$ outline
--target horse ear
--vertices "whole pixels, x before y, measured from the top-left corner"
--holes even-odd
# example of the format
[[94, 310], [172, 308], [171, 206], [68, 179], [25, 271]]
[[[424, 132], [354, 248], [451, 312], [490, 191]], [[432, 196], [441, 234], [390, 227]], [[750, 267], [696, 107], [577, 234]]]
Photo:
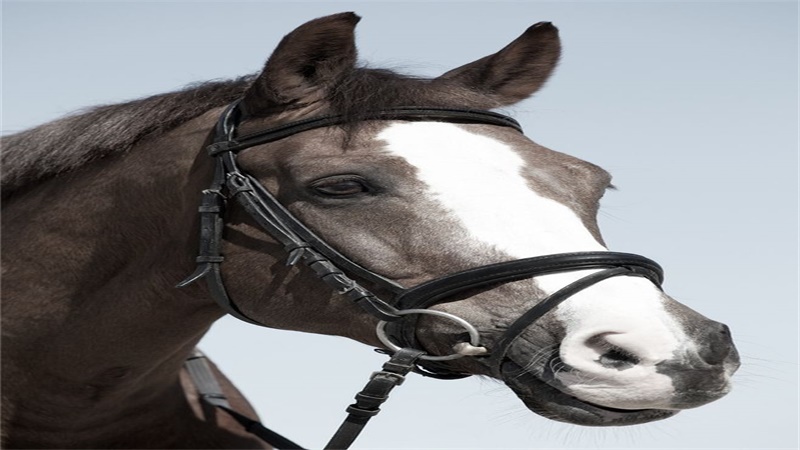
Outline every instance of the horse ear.
[[346, 74], [354, 68], [357, 55], [354, 31], [360, 17], [350, 11], [316, 19], [302, 25], [284, 37], [268, 60], [262, 72], [253, 82], [244, 95], [242, 103], [248, 115], [263, 115], [297, 105], [307, 104], [323, 98], [326, 92]]
[[457, 83], [471, 89], [480, 91], [496, 97], [501, 106], [509, 105], [527, 98], [542, 87], [557, 65], [560, 56], [561, 46], [557, 28], [549, 22], [540, 22], [528, 28], [523, 34], [500, 51], [445, 73], [439, 79]]

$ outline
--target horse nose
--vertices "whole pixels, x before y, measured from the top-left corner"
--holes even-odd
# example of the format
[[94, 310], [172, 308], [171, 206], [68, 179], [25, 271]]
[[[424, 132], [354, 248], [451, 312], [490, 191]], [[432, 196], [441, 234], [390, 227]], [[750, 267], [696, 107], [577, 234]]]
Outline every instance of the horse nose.
[[706, 363], [713, 366], [721, 364], [727, 360], [731, 356], [735, 357], [737, 355], [732, 355], [734, 348], [733, 342], [730, 330], [728, 326], [724, 324], [716, 322], [712, 322], [705, 327], [698, 341], [700, 345], [698, 351], [698, 356]]

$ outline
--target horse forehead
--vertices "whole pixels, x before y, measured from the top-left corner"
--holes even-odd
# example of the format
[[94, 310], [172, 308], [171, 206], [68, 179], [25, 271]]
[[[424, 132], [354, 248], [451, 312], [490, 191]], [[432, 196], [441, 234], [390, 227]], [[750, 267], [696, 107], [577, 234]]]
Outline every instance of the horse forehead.
[[487, 170], [504, 168], [517, 170], [525, 163], [516, 151], [510, 152], [506, 150], [515, 149], [532, 150], [536, 151], [539, 147], [515, 131], [495, 126], [483, 125], [468, 125], [440, 122], [390, 122], [375, 133], [374, 138], [382, 144], [395, 149], [402, 148], [407, 160], [424, 157], [426, 161], [437, 161], [450, 164], [456, 171], [461, 163], [479, 162], [487, 165]]
[[[395, 147], [404, 147], [406, 152], [414, 148], [419, 152], [424, 152], [427, 160], [437, 159], [457, 170], [460, 162], [466, 163], [476, 161], [487, 164], [487, 170], [505, 167], [509, 169], [526, 168], [525, 175], [531, 178], [546, 178], [552, 181], [564, 181], [577, 175], [582, 175], [597, 188], [605, 189], [610, 181], [610, 174], [600, 167], [575, 157], [546, 148], [532, 141], [520, 133], [511, 129], [492, 125], [472, 124], [468, 125], [438, 122], [390, 122], [367, 137]], [[455, 155], [446, 151], [458, 146], [458, 151]]]
[[574, 210], [589, 227], [593, 228], [598, 202], [611, 180], [610, 174], [598, 166], [566, 154], [554, 151], [537, 144], [515, 130], [498, 126], [475, 124], [467, 125], [437, 122], [390, 122], [375, 133], [373, 138], [389, 153], [403, 158], [418, 170], [429, 170], [428, 176], [462, 182], [467, 178], [477, 185], [490, 183], [499, 180], [524, 179], [527, 188], [542, 196], [556, 201]]

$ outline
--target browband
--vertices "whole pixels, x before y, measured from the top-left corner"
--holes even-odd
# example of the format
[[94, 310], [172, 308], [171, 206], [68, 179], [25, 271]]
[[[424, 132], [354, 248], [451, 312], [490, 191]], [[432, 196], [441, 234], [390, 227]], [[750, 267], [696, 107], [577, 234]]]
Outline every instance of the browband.
[[[393, 109], [364, 113], [357, 116], [358, 121], [382, 120], [431, 121], [462, 123], [475, 123], [509, 127], [521, 132], [523, 131], [519, 123], [514, 119], [495, 112], [469, 109], [430, 108], [408, 107], [398, 107]], [[227, 140], [216, 142], [207, 148], [210, 156], [215, 156], [225, 151], [237, 152], [247, 148], [272, 142], [306, 131], [318, 128], [329, 127], [353, 122], [354, 118], [347, 115], [326, 115], [292, 122], [234, 138], [230, 133], [226, 133]], [[233, 131], [234, 127], [230, 127], [225, 130]], [[230, 113], [237, 114], [235, 109]]]

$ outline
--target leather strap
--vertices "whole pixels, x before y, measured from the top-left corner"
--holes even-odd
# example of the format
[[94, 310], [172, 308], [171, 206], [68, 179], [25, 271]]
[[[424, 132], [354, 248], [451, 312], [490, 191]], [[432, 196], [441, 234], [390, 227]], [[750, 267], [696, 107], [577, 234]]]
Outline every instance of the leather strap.
[[[517, 121], [507, 116], [489, 111], [466, 109], [406, 107], [396, 107], [388, 110], [369, 112], [357, 116], [357, 121], [380, 120], [431, 121], [442, 121], [464, 123], [475, 123], [509, 127], [522, 132], [522, 128]], [[276, 141], [306, 131], [314, 129], [339, 125], [353, 121], [352, 117], [344, 115], [330, 115], [301, 120], [263, 130], [250, 134], [228, 139], [214, 143], [208, 148], [211, 156], [230, 151], [237, 152], [254, 146]]]
[[[355, 397], [356, 402], [346, 408], [348, 415], [324, 449], [347, 449], [361, 433], [369, 420], [380, 412], [380, 405], [384, 403], [393, 389], [403, 383], [406, 375], [414, 369], [416, 361], [424, 352], [414, 349], [403, 348], [395, 353], [383, 366], [381, 371], [374, 372], [365, 386]], [[298, 444], [266, 427], [258, 421], [243, 415], [232, 409], [213, 373], [204, 354], [196, 349], [191, 356], [185, 361], [184, 365], [197, 390], [200, 399], [212, 406], [225, 411], [249, 432], [278, 449], [304, 449]]]
[[663, 272], [659, 265], [650, 259], [634, 254], [602, 251], [604, 252], [579, 252], [547, 255], [491, 264], [470, 269], [441, 277], [406, 290], [397, 299], [398, 309], [427, 308], [463, 291], [545, 275], [570, 271], [601, 268], [612, 266], [624, 266], [631, 267], [631, 271], [642, 274], [659, 286], [663, 281]]
[[627, 267], [615, 267], [591, 274], [576, 281], [562, 288], [534, 306], [513, 322], [495, 344], [491, 353], [488, 358], [488, 365], [493, 368], [497, 376], [501, 376], [501, 370], [502, 364], [508, 353], [512, 344], [519, 338], [526, 329], [545, 314], [578, 292], [608, 278], [624, 275], [633, 275], [644, 276]]
[[216, 164], [213, 181], [209, 189], [203, 191], [201, 204], [198, 210], [200, 217], [200, 232], [198, 258], [196, 258], [197, 266], [193, 273], [176, 285], [179, 289], [205, 277], [212, 297], [224, 311], [241, 320], [254, 324], [260, 324], [242, 312], [231, 299], [227, 293], [222, 280], [220, 265], [224, 260], [221, 250], [224, 224], [223, 216], [225, 207], [225, 197], [222, 191], [225, 184], [225, 170], [221, 164]]
[[278, 449], [295, 450], [304, 448], [289, 439], [266, 427], [258, 421], [243, 415], [232, 409], [228, 400], [224, 394], [209, 365], [206, 356], [196, 349], [191, 356], [185, 361], [184, 366], [193, 382], [202, 401], [227, 413], [250, 433], [272, 446]]
[[324, 449], [347, 449], [359, 435], [369, 420], [380, 412], [379, 406], [386, 401], [391, 390], [403, 383], [406, 375], [413, 370], [418, 359], [424, 352], [415, 349], [403, 348], [393, 354], [390, 360], [383, 365], [382, 370], [372, 374], [364, 389], [355, 395], [356, 402], [347, 408], [348, 415], [334, 435]]

